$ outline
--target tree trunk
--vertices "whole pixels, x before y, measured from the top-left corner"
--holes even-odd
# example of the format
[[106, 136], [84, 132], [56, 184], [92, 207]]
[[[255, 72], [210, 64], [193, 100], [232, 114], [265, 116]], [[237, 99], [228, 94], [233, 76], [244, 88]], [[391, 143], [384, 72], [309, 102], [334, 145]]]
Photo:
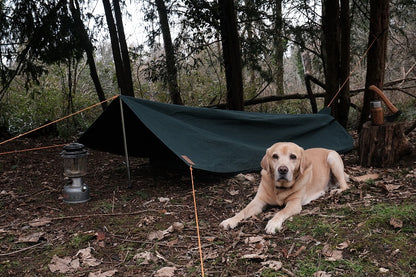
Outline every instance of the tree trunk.
[[77, 25], [77, 29], [85, 51], [87, 56], [87, 62], [89, 66], [91, 79], [92, 79], [96, 90], [99, 101], [104, 103], [101, 104], [103, 110], [105, 110], [107, 106], [107, 102], [104, 102], [106, 98], [99, 79], [95, 63], [93, 55], [93, 46], [89, 38], [83, 22], [82, 21], [79, 6], [78, 0], [70, 0], [70, 6], [71, 12], [75, 21]]
[[243, 102], [244, 96], [242, 77], [241, 52], [239, 37], [237, 27], [237, 22], [235, 9], [233, 0], [222, 0], [218, 2], [220, 18], [220, 27], [222, 43], [224, 64], [227, 88], [227, 109], [236, 110], [243, 110], [244, 108]]
[[336, 103], [335, 113], [336, 111], [335, 117], [339, 122], [342, 126], [346, 127], [348, 122], [349, 111], [350, 105], [349, 80], [350, 68], [350, 15], [349, 0], [341, 0], [340, 19], [341, 24], [340, 25], [340, 59], [339, 86], [342, 86], [344, 84], [338, 96], [340, 101]]
[[[325, 0], [322, 3], [322, 51], [326, 90], [326, 95], [324, 103], [326, 107], [331, 101], [337, 92], [339, 88], [340, 72], [339, 74], [340, 62], [340, 52], [339, 47], [340, 43], [339, 20], [339, 1]], [[332, 113], [335, 117], [337, 110], [336, 105], [331, 105]]]
[[[105, 12], [106, 19], [109, 30], [110, 37], [114, 62], [115, 63], [116, 75], [119, 88], [122, 95], [134, 96], [134, 92], [130, 90], [126, 84], [124, 67], [119, 43], [119, 37], [113, 16], [111, 6], [109, 0], [102, 0]], [[130, 77], [131, 79], [131, 74]]]
[[282, 38], [282, 30], [283, 26], [282, 13], [282, 0], [275, 0], [274, 15], [274, 45], [275, 53], [276, 73], [275, 77], [276, 87], [276, 95], [284, 95], [284, 79], [283, 81], [284, 71], [283, 57], [284, 55], [284, 42]]
[[342, 126], [346, 127], [348, 121], [348, 117], [350, 104], [349, 87], [349, 82], [344, 83], [348, 78], [349, 73], [350, 45], [350, 31], [349, 8], [349, 0], [340, 0], [338, 1], [326, 0], [322, 2], [322, 27], [323, 31], [322, 44], [322, 54], [323, 58], [326, 88], [325, 106], [330, 105], [331, 109], [331, 113]]
[[116, 23], [118, 39], [120, 46], [121, 56], [123, 68], [124, 75], [123, 75], [125, 83], [125, 89], [127, 90], [126, 95], [133, 96], [134, 98], [134, 92], [131, 69], [129, 53], [126, 40], [123, 24], [121, 11], [119, 3], [119, 0], [113, 0], [114, 11]]
[[405, 134], [407, 122], [387, 122], [380, 126], [376, 126], [372, 125], [371, 121], [367, 121], [362, 127], [359, 140], [360, 165], [368, 167], [388, 167], [393, 166], [407, 154], [411, 153], [412, 147], [408, 139]]
[[166, 7], [163, 0], [155, 0], [157, 8], [163, 37], [165, 54], [166, 56], [167, 80], [168, 88], [171, 100], [173, 104], [183, 105], [177, 81], [177, 74], [176, 61], [174, 52], [174, 48], [171, 37]]
[[386, 59], [387, 45], [389, 12], [389, 0], [370, 0], [370, 29], [369, 33], [368, 46], [372, 45], [368, 51], [367, 60], [367, 71], [363, 105], [360, 122], [360, 126], [369, 119], [370, 111], [370, 101], [378, 99], [377, 94], [369, 89], [369, 86], [374, 85], [379, 88], [383, 88], [384, 82], [385, 60]]

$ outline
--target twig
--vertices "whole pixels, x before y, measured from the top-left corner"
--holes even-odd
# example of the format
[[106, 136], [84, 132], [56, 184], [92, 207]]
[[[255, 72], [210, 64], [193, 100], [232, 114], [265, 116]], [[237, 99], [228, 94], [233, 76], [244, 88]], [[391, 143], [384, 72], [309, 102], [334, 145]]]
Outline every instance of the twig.
[[11, 252], [7, 253], [0, 253], [0, 256], [8, 256], [16, 254], [22, 252], [35, 248], [42, 245], [46, 244], [46, 240], [45, 242], [41, 242], [37, 244], [24, 248]]
[[[112, 216], [118, 216], [135, 215], [150, 212], [160, 212], [157, 210], [149, 209], [151, 210], [144, 210], [126, 213], [121, 213], [101, 214], [92, 214], [76, 215], [59, 217], [49, 218], [45, 218], [51, 221], [57, 220], [61, 220], [77, 218], [90, 217]], [[33, 220], [29, 222], [24, 222], [20, 224], [28, 224], [36, 220]], [[1, 226], [1, 228], [6, 228], [10, 225], [5, 225], [7, 226]]]
[[282, 266], [282, 271], [283, 271], [289, 275], [290, 276], [291, 276], [295, 277], [296, 275], [294, 273], [287, 269], [283, 267]]
[[113, 195], [112, 206], [112, 213], [114, 213], [115, 198], [115, 191], [113, 191]]

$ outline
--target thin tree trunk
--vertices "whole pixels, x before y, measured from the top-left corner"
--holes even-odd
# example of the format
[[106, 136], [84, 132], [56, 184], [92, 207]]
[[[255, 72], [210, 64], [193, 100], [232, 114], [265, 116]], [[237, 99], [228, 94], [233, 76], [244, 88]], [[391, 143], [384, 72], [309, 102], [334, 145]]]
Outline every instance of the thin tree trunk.
[[341, 0], [340, 21], [343, 24], [340, 24], [341, 39], [340, 40], [340, 77], [339, 84], [340, 86], [346, 81], [345, 85], [343, 87], [340, 92], [339, 97], [340, 102], [336, 102], [336, 117], [342, 126], [346, 127], [348, 122], [349, 111], [350, 105], [349, 83], [348, 78], [350, 71], [350, 17], [349, 0]]
[[275, 77], [276, 87], [276, 95], [284, 95], [284, 82], [283, 78], [284, 74], [283, 60], [284, 50], [284, 43], [282, 37], [283, 20], [282, 19], [282, 0], [275, 0], [274, 19], [274, 43], [275, 53], [276, 73]]
[[123, 24], [121, 11], [119, 3], [119, 0], [113, 0], [113, 4], [116, 23], [118, 39], [120, 46], [122, 63], [123, 67], [125, 86], [126, 91], [125, 95], [134, 96], [134, 91], [132, 77], [132, 73], [131, 69], [129, 53], [126, 40]]
[[367, 71], [364, 98], [364, 102], [360, 122], [360, 127], [369, 119], [370, 111], [370, 101], [376, 100], [377, 96], [375, 92], [369, 90], [369, 86], [374, 85], [379, 88], [383, 88], [384, 82], [385, 63], [387, 48], [388, 26], [389, 14], [389, 0], [370, 0], [370, 29], [368, 41], [368, 46], [370, 46], [376, 38], [376, 40], [368, 52], [367, 59]]
[[112, 49], [113, 57], [115, 65], [117, 81], [121, 94], [124, 95], [135, 96], [129, 94], [129, 90], [126, 87], [126, 82], [124, 76], [124, 70], [119, 43], [119, 39], [118, 35], [117, 30], [113, 16], [111, 6], [109, 0], [102, 0], [105, 12], [106, 19], [109, 31]]
[[93, 46], [89, 38], [80, 14], [79, 4], [77, 0], [70, 0], [70, 6], [71, 12], [75, 21], [77, 25], [77, 29], [87, 56], [87, 62], [89, 66], [91, 79], [92, 79], [96, 90], [99, 101], [104, 103], [101, 104], [103, 111], [107, 106], [107, 102], [104, 102], [106, 98], [99, 79], [93, 55]]
[[168, 88], [171, 100], [173, 104], [177, 104], [184, 105], [181, 97], [177, 80], [177, 74], [176, 61], [174, 52], [174, 48], [171, 37], [166, 7], [163, 0], [155, 0], [158, 12], [162, 33], [163, 37], [166, 60], [167, 76], [167, 80]]
[[326, 94], [324, 102], [326, 106], [330, 105], [331, 113], [342, 126], [347, 127], [350, 103], [349, 88], [349, 81], [340, 89], [346, 79], [347, 81], [349, 75], [350, 39], [349, 0], [324, 0], [322, 3], [322, 28], [323, 32], [322, 41], [322, 52], [325, 76]]
[[[338, 1], [326, 0], [322, 2], [322, 27], [323, 31], [322, 42], [322, 52], [325, 78], [326, 88], [325, 106], [328, 105], [338, 90], [339, 86], [339, 44], [340, 40], [339, 35], [339, 5]], [[336, 107], [334, 106], [333, 110], [335, 112]]]
[[243, 102], [244, 96], [242, 77], [241, 52], [240, 43], [238, 34], [236, 14], [233, 0], [222, 0], [218, 2], [219, 6], [220, 22], [220, 27], [222, 43], [224, 64], [227, 87], [227, 109], [236, 110], [243, 110], [244, 108]]

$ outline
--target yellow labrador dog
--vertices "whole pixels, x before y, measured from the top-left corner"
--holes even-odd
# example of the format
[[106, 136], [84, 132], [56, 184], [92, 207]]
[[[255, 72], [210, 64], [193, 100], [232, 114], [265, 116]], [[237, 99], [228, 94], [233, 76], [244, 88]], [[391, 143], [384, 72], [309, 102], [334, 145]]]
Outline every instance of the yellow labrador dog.
[[261, 213], [267, 205], [286, 206], [281, 210], [275, 214], [273, 218], [269, 221], [265, 229], [268, 234], [275, 234], [276, 230], [280, 231], [285, 220], [292, 216], [300, 213], [303, 206], [325, 194], [329, 187], [333, 175], [341, 188], [333, 191], [338, 193], [348, 189], [347, 181], [348, 175], [344, 173], [344, 164], [339, 154], [335, 151], [321, 148], [314, 148], [305, 150], [296, 144], [284, 142], [282, 143], [277, 143], [268, 148], [261, 162], [261, 181], [255, 198], [241, 211], [233, 217], [223, 221], [220, 225], [225, 229], [232, 229], [236, 227], [239, 222], [252, 216]]

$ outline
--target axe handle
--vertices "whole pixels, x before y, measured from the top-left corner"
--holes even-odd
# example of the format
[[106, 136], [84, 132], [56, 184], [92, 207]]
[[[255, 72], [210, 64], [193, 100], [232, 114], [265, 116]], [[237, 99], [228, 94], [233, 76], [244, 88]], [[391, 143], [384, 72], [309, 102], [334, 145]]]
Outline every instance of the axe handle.
[[391, 102], [386, 96], [379, 88], [374, 85], [372, 85], [368, 88], [371, 90], [377, 93], [378, 95], [383, 101], [389, 109], [393, 114], [398, 112], [398, 110]]

